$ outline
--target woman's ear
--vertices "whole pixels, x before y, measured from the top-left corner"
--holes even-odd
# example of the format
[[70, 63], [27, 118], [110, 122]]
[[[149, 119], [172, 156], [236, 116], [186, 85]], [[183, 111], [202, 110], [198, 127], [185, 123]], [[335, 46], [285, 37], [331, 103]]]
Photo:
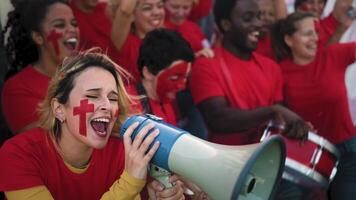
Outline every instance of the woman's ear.
[[57, 98], [53, 98], [55, 99], [52, 99], [51, 104], [51, 108], [53, 113], [55, 117], [56, 118], [62, 123], [66, 120], [65, 117], [64, 105], [60, 103], [59, 103]]
[[31, 34], [32, 39], [35, 43], [35, 44], [39, 45], [39, 46], [44, 44], [44, 39], [40, 33], [33, 31]]
[[156, 76], [152, 74], [146, 66], [144, 66], [142, 70], [143, 79], [145, 79], [149, 81], [153, 80], [155, 77]]
[[293, 45], [292, 38], [291, 37], [293, 36], [285, 35], [284, 37], [284, 41], [287, 45], [288, 47], [292, 47]]

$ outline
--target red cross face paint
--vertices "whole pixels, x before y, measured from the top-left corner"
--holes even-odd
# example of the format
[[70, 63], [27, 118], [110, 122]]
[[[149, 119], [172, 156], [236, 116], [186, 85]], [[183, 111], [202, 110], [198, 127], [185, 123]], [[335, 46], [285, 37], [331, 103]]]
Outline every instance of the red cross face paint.
[[59, 42], [63, 37], [63, 33], [59, 32], [55, 31], [57, 30], [52, 30], [48, 36], [47, 35], [47, 40], [52, 44], [55, 50], [56, 56], [58, 57], [60, 55]]
[[78, 115], [79, 117], [79, 131], [81, 135], [86, 136], [87, 134], [87, 129], [86, 131], [87, 123], [86, 124], [87, 120], [86, 114], [94, 112], [94, 104], [90, 104], [88, 103], [88, 99], [85, 99], [80, 101], [80, 106], [76, 107], [75, 106], [73, 110], [73, 114], [74, 116]]
[[158, 97], [161, 102], [168, 102], [174, 100], [176, 96], [176, 93], [180, 91], [185, 89], [186, 87], [187, 78], [190, 71], [191, 65], [191, 63], [182, 61], [178, 61], [173, 63], [169, 67], [159, 72], [157, 76], [156, 88], [156, 92]]

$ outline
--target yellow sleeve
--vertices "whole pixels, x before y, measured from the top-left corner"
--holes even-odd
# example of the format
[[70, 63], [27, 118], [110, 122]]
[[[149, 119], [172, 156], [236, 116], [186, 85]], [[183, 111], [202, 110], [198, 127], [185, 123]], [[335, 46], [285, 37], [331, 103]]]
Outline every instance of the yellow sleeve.
[[102, 200], [140, 200], [140, 193], [143, 188], [144, 187], [146, 182], [145, 180], [137, 179], [125, 171], [124, 171], [119, 179], [120, 180], [115, 181], [113, 185], [110, 187], [109, 191], [104, 194], [101, 199]]
[[47, 188], [44, 186], [35, 186], [37, 187], [33, 187], [25, 189], [10, 191], [5, 191], [6, 198], [9, 200], [54, 200], [54, 199]]

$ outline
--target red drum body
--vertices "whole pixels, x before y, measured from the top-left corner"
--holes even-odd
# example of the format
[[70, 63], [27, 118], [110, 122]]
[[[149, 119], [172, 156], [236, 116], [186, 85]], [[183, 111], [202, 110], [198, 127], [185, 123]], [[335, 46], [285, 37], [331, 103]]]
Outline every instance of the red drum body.
[[[334, 145], [324, 138], [312, 132], [309, 132], [307, 141], [303, 141], [286, 138], [284, 136], [284, 140], [286, 144], [287, 155], [283, 177], [288, 180], [294, 182], [298, 184], [308, 184], [308, 179], [310, 179], [322, 187], [328, 187], [329, 183], [333, 178], [336, 172], [337, 162], [339, 158], [340, 154], [338, 150]], [[269, 123], [263, 134], [261, 140], [262, 140], [272, 134], [276, 134], [281, 133], [281, 127], [275, 126], [271, 123]]]

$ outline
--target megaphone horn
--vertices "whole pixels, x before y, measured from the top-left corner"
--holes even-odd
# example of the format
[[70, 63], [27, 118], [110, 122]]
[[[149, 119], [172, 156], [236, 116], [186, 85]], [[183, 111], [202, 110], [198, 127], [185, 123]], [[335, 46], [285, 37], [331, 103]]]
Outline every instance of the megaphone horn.
[[149, 123], [154, 123], [156, 128], [160, 130], [160, 134], [154, 140], [160, 142], [160, 146], [150, 162], [159, 167], [182, 176], [191, 181], [198, 186], [213, 199], [218, 200], [237, 200], [268, 199], [273, 196], [277, 184], [281, 177], [285, 161], [285, 146], [283, 141], [280, 136], [273, 136], [269, 138], [261, 143], [248, 145], [236, 146], [222, 145], [208, 142], [194, 136], [183, 130], [166, 123], [155, 116], [146, 114], [133, 116], [127, 119], [122, 126], [120, 130], [121, 137], [130, 125], [137, 121], [141, 124], [133, 131], [132, 140], [143, 127]]

